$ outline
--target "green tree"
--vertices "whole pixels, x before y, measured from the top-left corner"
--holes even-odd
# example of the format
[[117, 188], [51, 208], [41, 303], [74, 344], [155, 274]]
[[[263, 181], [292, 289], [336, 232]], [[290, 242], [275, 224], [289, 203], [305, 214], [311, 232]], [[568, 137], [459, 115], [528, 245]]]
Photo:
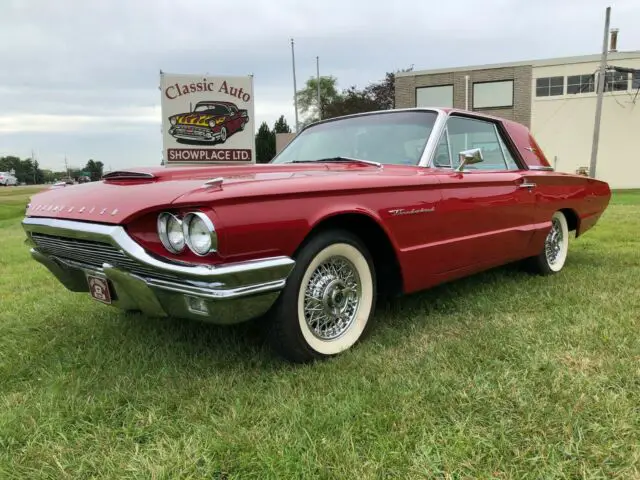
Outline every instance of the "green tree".
[[413, 67], [408, 68], [386, 73], [383, 81], [371, 83], [361, 90], [354, 86], [344, 90], [325, 107], [323, 118], [332, 118], [340, 116], [378, 110], [385, 110], [395, 108], [395, 79], [396, 73], [402, 72], [411, 71]]
[[269, 127], [267, 123], [263, 121], [259, 128], [255, 137], [256, 153], [256, 163], [268, 163], [275, 155], [275, 134]]
[[367, 112], [381, 109], [378, 103], [367, 92], [359, 90], [354, 86], [344, 90], [340, 98], [327, 105], [324, 118], [334, 118], [340, 116]]
[[34, 160], [33, 164], [34, 172], [34, 183], [36, 184], [40, 184], [44, 183], [44, 175], [43, 171], [39, 168], [39, 164], [37, 160]]
[[305, 87], [297, 91], [297, 96], [298, 108], [305, 118], [303, 124], [311, 123], [319, 119], [324, 117], [323, 113], [327, 105], [340, 98], [340, 95], [336, 87], [337, 79], [331, 75], [327, 77], [320, 77], [320, 103], [318, 106], [318, 81], [316, 77], [312, 77], [307, 80]]
[[56, 178], [54, 172], [48, 169], [43, 169], [42, 171], [41, 169], [42, 179], [42, 183], [49, 183], [54, 182]]
[[397, 73], [413, 71], [413, 66], [408, 68], [397, 70], [394, 72], [386, 72], [384, 80], [378, 83], [373, 83], [366, 87], [364, 91], [378, 106], [380, 110], [395, 108], [395, 78]]
[[92, 159], [90, 159], [85, 166], [84, 171], [89, 173], [91, 181], [95, 181], [100, 180], [103, 174], [103, 168], [104, 166], [102, 162], [98, 161], [97, 162]]
[[284, 116], [285, 115], [281, 115], [275, 123], [274, 126], [273, 131], [275, 134], [280, 133], [291, 133], [291, 129], [288, 124]]

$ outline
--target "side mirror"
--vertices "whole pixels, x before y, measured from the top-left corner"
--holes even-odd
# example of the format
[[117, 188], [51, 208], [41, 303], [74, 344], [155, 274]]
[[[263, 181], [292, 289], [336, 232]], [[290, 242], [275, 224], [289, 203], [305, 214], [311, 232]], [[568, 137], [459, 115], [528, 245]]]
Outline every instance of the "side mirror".
[[459, 152], [459, 165], [456, 170], [457, 172], [461, 172], [465, 166], [478, 163], [483, 162], [483, 156], [480, 148], [473, 149], [467, 150]]

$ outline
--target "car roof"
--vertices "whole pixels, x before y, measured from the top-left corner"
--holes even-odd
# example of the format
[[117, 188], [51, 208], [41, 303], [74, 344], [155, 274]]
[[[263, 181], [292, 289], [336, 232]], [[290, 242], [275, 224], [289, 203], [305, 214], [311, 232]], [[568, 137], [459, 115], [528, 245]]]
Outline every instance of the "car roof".
[[217, 104], [230, 106], [234, 106], [236, 105], [232, 102], [222, 101], [214, 100], [210, 100], [212, 101], [200, 101], [195, 105], [204, 104]]
[[314, 122], [302, 129], [304, 130], [310, 127], [321, 124], [330, 122], [341, 119], [361, 116], [366, 115], [373, 115], [397, 112], [428, 111], [437, 113], [440, 112], [450, 115], [451, 114], [457, 114], [474, 117], [480, 119], [484, 118], [492, 121], [506, 125], [513, 124], [520, 125], [519, 123], [502, 117], [495, 116], [482, 112], [466, 110], [461, 108], [439, 107], [409, 107], [405, 108], [400, 108], [380, 110], [376, 110], [340, 116]]

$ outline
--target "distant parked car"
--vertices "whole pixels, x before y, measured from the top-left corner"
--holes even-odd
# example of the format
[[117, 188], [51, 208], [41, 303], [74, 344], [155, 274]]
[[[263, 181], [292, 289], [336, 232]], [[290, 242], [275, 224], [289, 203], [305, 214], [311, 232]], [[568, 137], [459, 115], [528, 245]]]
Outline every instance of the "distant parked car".
[[68, 185], [73, 185], [76, 183], [70, 178], [65, 178], [61, 180], [54, 183], [50, 188], [51, 189], [55, 189], [65, 187]]
[[8, 172], [0, 172], [0, 186], [13, 186], [18, 184], [18, 180], [15, 176]]
[[91, 182], [91, 180], [89, 176], [81, 176], [79, 177], [78, 177], [77, 181], [79, 184], [82, 183], [86, 183]]

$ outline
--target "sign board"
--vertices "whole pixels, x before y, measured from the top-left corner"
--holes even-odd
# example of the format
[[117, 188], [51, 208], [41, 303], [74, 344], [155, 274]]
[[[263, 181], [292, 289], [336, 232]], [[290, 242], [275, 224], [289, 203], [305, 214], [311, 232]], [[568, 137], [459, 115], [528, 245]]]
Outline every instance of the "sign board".
[[236, 77], [171, 74], [162, 72], [160, 85], [164, 160], [166, 165], [179, 164], [244, 163], [255, 162], [253, 76]]

